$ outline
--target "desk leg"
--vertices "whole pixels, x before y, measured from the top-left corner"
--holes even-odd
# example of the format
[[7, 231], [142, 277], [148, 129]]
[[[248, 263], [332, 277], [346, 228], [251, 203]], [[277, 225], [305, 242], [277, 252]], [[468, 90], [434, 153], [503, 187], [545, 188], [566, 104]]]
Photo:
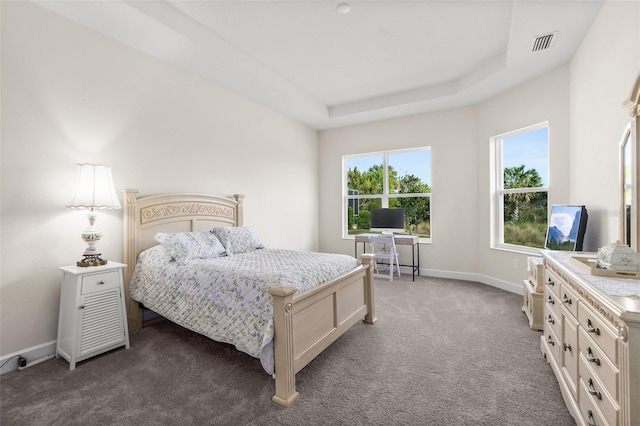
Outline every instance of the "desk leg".
[[417, 254], [418, 258], [417, 265], [417, 273], [419, 277], [420, 275], [420, 246], [418, 242], [417, 247]]
[[415, 270], [416, 272], [415, 263], [415, 244], [412, 244], [412, 281], [415, 281]]

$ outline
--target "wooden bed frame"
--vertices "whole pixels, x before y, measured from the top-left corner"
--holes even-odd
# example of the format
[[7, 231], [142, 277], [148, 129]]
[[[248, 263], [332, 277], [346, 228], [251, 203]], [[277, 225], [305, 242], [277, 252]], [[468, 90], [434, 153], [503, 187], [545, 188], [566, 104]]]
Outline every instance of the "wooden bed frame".
[[[294, 402], [299, 395], [295, 387], [295, 374], [299, 371], [352, 326], [361, 320], [371, 325], [376, 322], [373, 279], [373, 255], [363, 253], [360, 257], [361, 265], [353, 271], [300, 294], [295, 294], [297, 288], [289, 286], [279, 286], [268, 290], [273, 298], [274, 326], [275, 394], [271, 400], [281, 405], [288, 406]], [[140, 304], [129, 297], [128, 285], [131, 278], [138, 254], [142, 251], [157, 244], [154, 237], [157, 232], [176, 232], [203, 231], [218, 226], [243, 226], [243, 195], [237, 194], [232, 198], [190, 193], [164, 194], [139, 197], [137, 189], [123, 189], [124, 252], [124, 280], [129, 330], [134, 333], [142, 328], [142, 314]]]

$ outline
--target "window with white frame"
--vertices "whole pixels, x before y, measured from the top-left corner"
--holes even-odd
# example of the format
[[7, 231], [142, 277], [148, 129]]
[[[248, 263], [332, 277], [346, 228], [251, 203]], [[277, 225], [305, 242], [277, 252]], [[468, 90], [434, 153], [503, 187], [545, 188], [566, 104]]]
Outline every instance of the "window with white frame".
[[547, 122], [492, 138], [496, 157], [493, 163], [495, 172], [494, 195], [495, 204], [493, 210], [494, 224], [493, 246], [497, 248], [518, 249], [540, 248], [544, 247], [547, 229], [549, 177], [548, 169], [549, 159], [549, 130]]
[[419, 235], [422, 239], [431, 237], [431, 151], [429, 146], [407, 150], [389, 151], [343, 156], [343, 197], [344, 201], [343, 218], [343, 235], [346, 237], [362, 233], [370, 232], [370, 210], [376, 208], [389, 208], [400, 207], [405, 209], [405, 232]]

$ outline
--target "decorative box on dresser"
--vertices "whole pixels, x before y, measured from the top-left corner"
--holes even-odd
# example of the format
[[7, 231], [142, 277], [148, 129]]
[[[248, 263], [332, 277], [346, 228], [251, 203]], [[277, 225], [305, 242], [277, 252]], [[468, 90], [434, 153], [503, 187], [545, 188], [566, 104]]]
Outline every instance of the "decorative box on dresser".
[[560, 386], [565, 402], [578, 425], [591, 426], [640, 426], [640, 280], [624, 278], [614, 278], [592, 275], [571, 258], [575, 256], [589, 256], [583, 253], [543, 250], [544, 266], [544, 300], [543, 317], [544, 333], [541, 339], [541, 351], [551, 366]]
[[106, 265], [89, 267], [68, 266], [58, 268], [63, 271], [61, 291], [57, 346], [56, 353], [69, 361], [70, 370], [74, 370], [78, 362], [121, 346], [130, 347], [123, 286], [123, 268], [127, 265], [109, 261]]

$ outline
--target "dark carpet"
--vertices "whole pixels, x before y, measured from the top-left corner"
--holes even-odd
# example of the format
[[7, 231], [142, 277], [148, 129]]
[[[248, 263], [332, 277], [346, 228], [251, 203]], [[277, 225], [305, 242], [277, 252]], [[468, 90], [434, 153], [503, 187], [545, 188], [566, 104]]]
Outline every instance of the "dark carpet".
[[228, 345], [215, 342], [166, 321], [150, 326], [131, 336], [131, 349], [121, 348], [79, 363], [74, 371], [69, 371], [67, 362], [60, 358], [0, 376], [0, 422], [1, 426], [20, 425], [330, 425], [576, 425], [564, 404], [556, 379], [539, 349], [540, 332], [530, 330], [525, 315], [521, 312], [522, 296], [473, 282], [421, 277], [412, 282], [409, 276], [392, 282], [376, 280], [376, 305], [378, 321], [374, 326], [358, 323], [297, 375], [297, 387], [301, 397], [288, 409], [271, 403], [275, 382], [263, 370], [259, 361]]

